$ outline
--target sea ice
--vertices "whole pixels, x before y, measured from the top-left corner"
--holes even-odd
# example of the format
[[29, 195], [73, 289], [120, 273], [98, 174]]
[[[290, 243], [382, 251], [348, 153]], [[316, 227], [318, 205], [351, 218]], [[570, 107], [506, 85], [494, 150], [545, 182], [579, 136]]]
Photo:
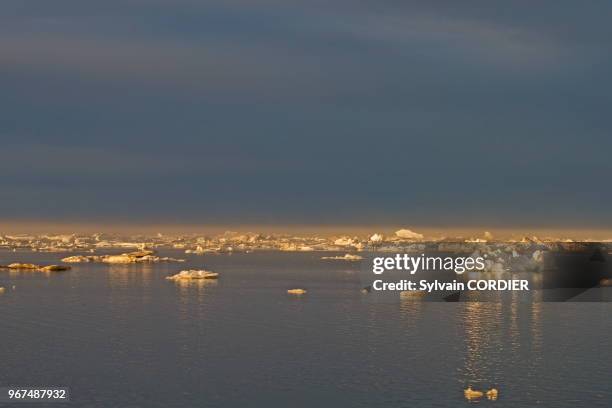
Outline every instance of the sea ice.
[[15, 269], [20, 270], [18, 269], [25, 270], [31, 270], [40, 269], [42, 268], [38, 265], [26, 263], [13, 263], [9, 265], [8, 266], [9, 269]]
[[321, 259], [328, 260], [336, 260], [355, 261], [362, 260], [363, 258], [362, 256], [350, 254], [346, 254], [343, 256], [326, 256], [321, 258]]
[[62, 259], [62, 262], [70, 263], [91, 262], [98, 262], [114, 264], [147, 263], [150, 262], [183, 262], [185, 260], [166, 257], [161, 257], [155, 256], [153, 251], [147, 250], [143, 250], [117, 255], [87, 256], [73, 256]]
[[371, 237], [370, 235], [369, 241], [372, 243], [379, 243], [383, 241], [384, 239], [384, 238], [382, 234], [374, 233]]
[[171, 280], [197, 279], [217, 279], [219, 274], [214, 272], [203, 270], [184, 270], [174, 275], [166, 277], [166, 279]]
[[422, 234], [414, 232], [408, 229], [401, 229], [397, 231], [396, 230], [395, 235], [399, 238], [406, 239], [421, 240], [425, 237]]

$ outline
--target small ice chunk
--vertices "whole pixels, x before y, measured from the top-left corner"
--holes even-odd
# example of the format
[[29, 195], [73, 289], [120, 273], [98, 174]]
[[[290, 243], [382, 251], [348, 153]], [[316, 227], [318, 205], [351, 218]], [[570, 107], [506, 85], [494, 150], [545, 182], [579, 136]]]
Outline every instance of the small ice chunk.
[[72, 256], [65, 258], [62, 259], [62, 262], [69, 263], [78, 263], [95, 262], [100, 260], [100, 256], [84, 256], [78, 255], [76, 256]]
[[203, 270], [184, 270], [174, 275], [166, 277], [166, 279], [170, 280], [203, 279], [217, 279], [219, 274], [214, 272]]
[[532, 255], [532, 258], [534, 262], [539, 263], [543, 263], [544, 259], [544, 251], [540, 250], [536, 250]]
[[346, 254], [343, 256], [326, 256], [321, 258], [321, 259], [328, 260], [336, 260], [355, 261], [362, 260], [363, 258], [362, 256], [350, 254]]
[[334, 245], [343, 246], [352, 246], [358, 243], [353, 238], [347, 237], [342, 237], [340, 238], [339, 238], [334, 241]]
[[378, 243], [383, 242], [384, 238], [382, 234], [374, 233], [371, 237], [370, 235], [369, 241], [373, 243]]
[[71, 269], [71, 267], [70, 266], [62, 265], [48, 265], [50, 266], [45, 266], [41, 268], [42, 271], [53, 272], [66, 271]]

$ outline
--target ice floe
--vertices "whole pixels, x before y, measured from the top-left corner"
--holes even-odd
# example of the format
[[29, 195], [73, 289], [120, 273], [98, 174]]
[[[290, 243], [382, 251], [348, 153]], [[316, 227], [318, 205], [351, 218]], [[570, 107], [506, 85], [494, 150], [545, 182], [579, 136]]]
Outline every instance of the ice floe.
[[94, 262], [114, 264], [148, 263], [165, 262], [184, 262], [184, 260], [167, 257], [161, 257], [154, 255], [154, 252], [149, 250], [138, 251], [116, 255], [86, 255], [72, 256], [62, 259], [62, 262], [71, 263]]
[[422, 234], [414, 232], [408, 229], [400, 229], [395, 232], [396, 237], [403, 239], [421, 240], [425, 237]]
[[62, 265], [52, 265], [44, 266], [28, 263], [12, 263], [7, 266], [0, 266], [0, 269], [5, 269], [25, 271], [31, 271], [52, 272], [56, 272], [70, 270], [70, 266]]
[[375, 233], [369, 237], [369, 242], [376, 244], [384, 241], [384, 238], [382, 234]]
[[210, 279], [218, 279], [219, 274], [215, 272], [203, 270], [185, 270], [174, 275], [165, 277], [168, 280], [189, 280]]
[[41, 268], [42, 271], [51, 272], [55, 272], [66, 271], [71, 269], [71, 267], [66, 265], [48, 265], [50, 266], [45, 266]]
[[193, 254], [202, 255], [206, 253], [207, 251], [200, 245], [199, 245], [194, 249], [193, 250], [189, 249], [185, 250], [185, 253], [188, 254]]
[[8, 265], [8, 269], [21, 270], [34, 270], [41, 269], [41, 266], [33, 264], [27, 263], [13, 263]]
[[469, 400], [477, 399], [483, 397], [484, 393], [482, 391], [474, 390], [473, 390], [470, 385], [468, 388], [464, 390], [464, 397]]
[[363, 259], [363, 257], [358, 255], [350, 254], [346, 254], [342, 256], [325, 256], [320, 259], [329, 260], [335, 260], [354, 261], [358, 261]]

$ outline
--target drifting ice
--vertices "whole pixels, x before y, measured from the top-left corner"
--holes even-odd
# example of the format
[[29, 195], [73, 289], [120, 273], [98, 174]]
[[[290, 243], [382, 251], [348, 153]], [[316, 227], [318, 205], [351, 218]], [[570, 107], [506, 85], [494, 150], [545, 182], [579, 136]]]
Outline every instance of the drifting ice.
[[142, 263], [153, 262], [183, 262], [185, 260], [166, 257], [161, 257], [155, 256], [153, 251], [144, 250], [117, 255], [107, 255], [97, 256], [93, 255], [85, 256], [73, 256], [62, 259], [63, 262], [71, 263], [94, 262], [117, 264]]
[[396, 230], [395, 234], [398, 238], [420, 240], [424, 238], [424, 236], [423, 235], [412, 231], [408, 229], [401, 229], [397, 231]]
[[343, 256], [329, 256], [323, 257], [320, 259], [329, 260], [337, 260], [356, 261], [361, 260], [364, 258], [358, 255], [346, 254]]
[[219, 274], [214, 272], [203, 270], [184, 270], [174, 275], [166, 277], [166, 279], [171, 280], [178, 280], [199, 279], [217, 279]]

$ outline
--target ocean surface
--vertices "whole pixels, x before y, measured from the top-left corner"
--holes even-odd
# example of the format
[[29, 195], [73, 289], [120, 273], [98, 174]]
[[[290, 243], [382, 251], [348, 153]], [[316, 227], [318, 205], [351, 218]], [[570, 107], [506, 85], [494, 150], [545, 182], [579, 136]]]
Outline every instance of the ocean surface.
[[[553, 303], [515, 302], [487, 303], [426, 303], [407, 299], [394, 302], [371, 302], [360, 292], [359, 263], [320, 260], [321, 253], [259, 253], [199, 256], [164, 250], [161, 254], [188, 259], [186, 263], [135, 265], [74, 264], [71, 271], [53, 274], [0, 271], [0, 285], [8, 289], [0, 298], [0, 386], [70, 386], [73, 407], [454, 407], [475, 404], [483, 406], [612, 407], [612, 328], [612, 303]], [[16, 261], [53, 265], [68, 254], [0, 251], [0, 265]], [[218, 282], [174, 283], [163, 278], [189, 267], [209, 269], [221, 273]], [[498, 401], [467, 402], [462, 391], [469, 385], [476, 389], [498, 388]], [[288, 296], [287, 288], [307, 288], [306, 296]], [[67, 406], [60, 404], [19, 404], [13, 406]]]

